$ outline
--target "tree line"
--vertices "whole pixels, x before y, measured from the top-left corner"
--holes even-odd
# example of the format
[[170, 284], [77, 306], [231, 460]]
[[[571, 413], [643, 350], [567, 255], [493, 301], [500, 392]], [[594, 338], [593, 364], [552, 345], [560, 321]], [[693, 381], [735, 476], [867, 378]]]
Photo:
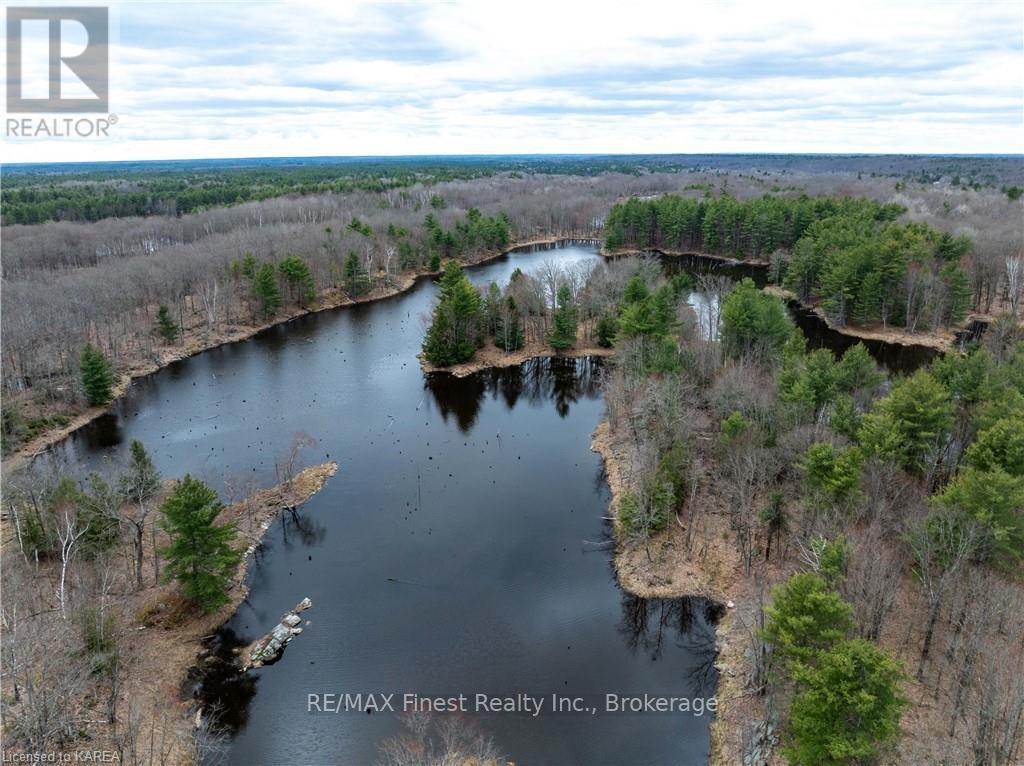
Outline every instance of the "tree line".
[[923, 223], [898, 223], [894, 220], [907, 211], [902, 206], [858, 198], [766, 196], [740, 201], [728, 196], [697, 199], [668, 195], [650, 200], [632, 199], [614, 206], [607, 217], [605, 244], [611, 250], [627, 247], [688, 251], [769, 261], [771, 279], [795, 292], [802, 302], [820, 304], [831, 320], [840, 325], [855, 322], [928, 331], [960, 323], [971, 307], [981, 304], [982, 293], [972, 288], [966, 267], [975, 247], [969, 236], [940, 232]]
[[791, 250], [813, 222], [836, 216], [858, 216], [880, 221], [891, 221], [906, 211], [899, 206], [866, 199], [833, 197], [786, 197], [767, 195], [742, 201], [728, 195], [714, 197], [705, 191], [706, 197], [698, 199], [669, 194], [652, 199], [631, 198], [610, 208], [605, 228], [605, 245], [610, 251], [626, 247], [698, 252], [744, 259], [763, 259], [779, 249]]

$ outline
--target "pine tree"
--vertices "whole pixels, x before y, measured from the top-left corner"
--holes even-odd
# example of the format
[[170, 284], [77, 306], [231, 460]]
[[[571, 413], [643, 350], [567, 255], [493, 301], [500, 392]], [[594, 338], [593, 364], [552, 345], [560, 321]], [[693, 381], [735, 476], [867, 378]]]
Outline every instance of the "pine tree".
[[613, 346], [616, 337], [619, 332], [619, 324], [617, 318], [608, 314], [604, 314], [599, 320], [596, 327], [597, 341], [598, 345], [604, 348], [609, 348]]
[[167, 343], [174, 343], [178, 336], [178, 326], [174, 321], [167, 306], [163, 304], [158, 307], [157, 318], [157, 328], [160, 335]]
[[438, 366], [446, 366], [467, 361], [473, 357], [478, 344], [485, 337], [481, 331], [483, 322], [480, 296], [466, 277], [461, 266], [452, 260], [447, 265], [439, 284], [439, 302], [434, 312], [433, 319], [423, 346], [424, 355], [431, 364]]
[[87, 343], [81, 352], [80, 367], [82, 384], [88, 403], [94, 407], [108, 403], [112, 397], [113, 377], [111, 364], [99, 349]]
[[553, 329], [549, 339], [551, 347], [559, 350], [572, 348], [576, 344], [577, 328], [577, 312], [573, 297], [568, 285], [562, 284], [557, 291], [557, 304], [553, 316]]
[[117, 542], [119, 535], [119, 521], [117, 513], [120, 503], [119, 498], [106, 480], [99, 473], [90, 473], [88, 490], [78, 492], [78, 522], [85, 530], [82, 539], [82, 549], [87, 556], [93, 557], [109, 550]]
[[765, 611], [767, 619], [763, 633], [766, 640], [774, 645], [776, 652], [795, 667], [812, 664], [820, 653], [827, 650], [850, 634], [854, 626], [852, 608], [830, 589], [824, 579], [815, 573], [805, 572], [796, 574], [773, 591], [771, 604]]
[[859, 639], [842, 642], [821, 656], [816, 666], [801, 669], [796, 675], [797, 687], [788, 715], [788, 740], [783, 752], [793, 766], [854, 766], [858, 764], [875, 763], [898, 738], [900, 718], [907, 703], [898, 686], [904, 675], [899, 664], [869, 642]]
[[774, 361], [780, 358], [787, 342], [794, 333], [794, 327], [781, 300], [758, 290], [751, 279], [745, 277], [732, 291], [724, 301], [721, 309], [723, 346], [731, 356], [738, 357], [751, 354], [765, 361]]
[[[905, 469], [922, 472], [941, 456], [941, 451], [951, 436], [954, 423], [954, 410], [949, 390], [928, 371], [918, 370], [915, 374], [896, 383], [888, 396], [876, 404], [872, 411], [865, 417], [859, 438], [867, 453], [896, 458]], [[892, 453], [897, 444], [899, 452]]]
[[482, 311], [485, 324], [486, 333], [492, 337], [496, 336], [499, 321], [502, 310], [503, 302], [500, 289], [494, 281], [489, 283], [487, 292], [483, 300]]
[[256, 272], [253, 289], [256, 296], [259, 300], [261, 305], [261, 311], [264, 317], [272, 316], [281, 306], [281, 299], [277, 281], [276, 271], [272, 263], [265, 263]]
[[233, 575], [242, 557], [241, 552], [232, 547], [237, 531], [234, 523], [217, 524], [216, 520], [222, 508], [215, 491], [199, 480], [186, 475], [161, 507], [161, 526], [170, 535], [171, 543], [160, 552], [169, 560], [165, 577], [180, 582], [185, 596], [205, 612], [212, 612], [229, 601], [227, 593]]
[[345, 289], [349, 296], [353, 297], [362, 295], [369, 289], [369, 281], [368, 276], [358, 256], [355, 252], [350, 252], [344, 261], [343, 270], [343, 274]]
[[279, 271], [285, 278], [290, 288], [297, 298], [299, 304], [304, 306], [316, 299], [316, 287], [309, 267], [305, 260], [298, 256], [292, 255], [283, 259], [278, 266]]
[[258, 267], [258, 263], [253, 253], [249, 252], [244, 254], [241, 264], [241, 272], [251, 280], [255, 279]]

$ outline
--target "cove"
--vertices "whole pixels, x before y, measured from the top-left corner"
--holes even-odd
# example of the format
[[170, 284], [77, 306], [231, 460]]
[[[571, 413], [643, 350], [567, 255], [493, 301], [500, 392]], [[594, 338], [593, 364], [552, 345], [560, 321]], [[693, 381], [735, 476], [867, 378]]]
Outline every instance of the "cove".
[[[89, 467], [120, 459], [132, 438], [144, 441], [165, 476], [199, 475], [226, 499], [275, 482], [274, 461], [299, 430], [318, 439], [303, 461], [337, 460], [339, 472], [297, 515], [284, 514], [268, 531], [249, 572], [250, 595], [217, 639], [222, 652], [262, 635], [303, 596], [313, 600], [302, 635], [277, 663], [240, 676], [210, 674], [195, 689], [207, 705], [219, 705], [228, 736], [227, 763], [374, 763], [382, 741], [403, 731], [398, 713], [309, 712], [309, 694], [386, 694], [578, 697], [597, 705], [607, 696], [709, 697], [715, 691], [713, 608], [701, 599], [642, 600], [625, 593], [616, 584], [608, 550], [589, 544], [608, 539], [607, 494], [600, 458], [589, 451], [590, 435], [602, 416], [599, 361], [543, 359], [462, 378], [422, 375], [416, 359], [436, 287], [427, 279], [395, 298], [301, 317], [240, 343], [210, 350], [136, 382], [110, 413], [77, 432], [59, 450]], [[707, 761], [709, 714], [670, 712], [466, 713], [512, 761], [525, 764], [700, 764]], [[598, 258], [595, 246], [568, 246], [515, 253], [467, 272], [474, 283], [505, 282], [516, 267], [529, 271], [548, 257], [568, 261]]]

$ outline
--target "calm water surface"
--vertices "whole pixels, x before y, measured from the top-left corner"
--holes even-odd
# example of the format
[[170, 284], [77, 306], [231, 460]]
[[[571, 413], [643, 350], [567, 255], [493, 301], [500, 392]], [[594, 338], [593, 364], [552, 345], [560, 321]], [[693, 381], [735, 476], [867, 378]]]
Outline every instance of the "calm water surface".
[[[306, 595], [314, 601], [304, 630], [278, 662], [237, 679], [211, 679], [204, 695], [224, 707], [223, 723], [231, 731], [226, 757], [230, 764], [371, 764], [377, 760], [381, 741], [402, 731], [397, 714], [308, 713], [308, 694], [386, 693], [578, 696], [599, 705], [607, 693], [704, 697], [714, 693], [713, 633], [708, 606], [701, 600], [646, 601], [625, 595], [615, 582], [607, 550], [586, 543], [606, 540], [608, 494], [599, 457], [589, 450], [591, 432], [601, 418], [600, 365], [588, 360], [534, 361], [520, 367], [460, 379], [422, 375], [416, 359], [436, 286], [427, 280], [395, 299], [307, 316], [273, 328], [249, 341], [212, 350], [137, 382], [110, 415], [80, 431], [62, 449], [91, 466], [121, 459], [131, 438], [143, 440], [166, 476], [198, 475], [227, 496], [275, 483], [274, 462], [300, 430], [318, 441], [303, 457], [306, 464], [337, 459], [340, 471], [295, 517], [287, 514], [272, 526], [249, 574], [251, 594], [221, 634], [224, 643], [253, 641]], [[706, 761], [710, 714], [607, 714], [469, 715], [518, 764], [698, 764]], [[516, 266], [527, 271], [549, 257], [565, 262], [597, 258], [594, 248], [571, 246], [549, 251], [515, 254], [468, 272], [475, 283], [505, 282]]]

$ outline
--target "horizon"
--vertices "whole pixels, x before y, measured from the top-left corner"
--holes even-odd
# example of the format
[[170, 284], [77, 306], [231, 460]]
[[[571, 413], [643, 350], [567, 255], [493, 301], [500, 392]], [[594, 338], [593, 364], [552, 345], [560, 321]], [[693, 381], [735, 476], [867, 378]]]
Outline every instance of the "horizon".
[[531, 152], [527, 153], [459, 154], [328, 155], [273, 155], [174, 157], [154, 159], [96, 160], [77, 160], [1, 163], [7, 172], [51, 166], [92, 166], [203, 162], [207, 163], [228, 162], [237, 163], [273, 160], [282, 161], [376, 161], [485, 159], [624, 158], [752, 157], [851, 158], [868, 157], [943, 158], [979, 158], [1024, 159], [1024, 152], [940, 152], [774, 152], [652, 152], [617, 153], [603, 152], [571, 153], [565, 152], [551, 153]]
[[[117, 117], [106, 138], [7, 137], [6, 144], [26, 164], [120, 161], [129, 154], [141, 161], [323, 157], [735, 154], [1010, 156], [1024, 153], [1020, 93], [1024, 87], [1024, 10], [1017, 3], [961, 4], [918, 2], [894, 8], [879, 4], [848, 9], [793, 2], [766, 8], [747, 2], [670, 10], [645, 1], [618, 12], [599, 6], [585, 14], [538, 4], [513, 11], [459, 2], [438, 5], [351, 3], [337, 6], [319, 0], [261, 4], [242, 13], [239, 3], [204, 3], [199, 26], [179, 3], [110, 3], [110, 114]], [[25, 33], [24, 51], [38, 50], [43, 41]], [[69, 32], [69, 46], [86, 42]]]

